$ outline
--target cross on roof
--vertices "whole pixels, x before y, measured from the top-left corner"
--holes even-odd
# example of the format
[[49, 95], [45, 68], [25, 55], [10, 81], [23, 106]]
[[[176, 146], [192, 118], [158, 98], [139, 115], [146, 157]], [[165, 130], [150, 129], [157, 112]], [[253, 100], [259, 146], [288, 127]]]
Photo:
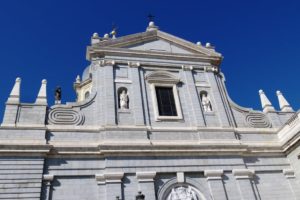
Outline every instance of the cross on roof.
[[151, 14], [149, 14], [148, 17], [149, 22], [153, 21], [155, 17], [156, 16], [154, 16]]

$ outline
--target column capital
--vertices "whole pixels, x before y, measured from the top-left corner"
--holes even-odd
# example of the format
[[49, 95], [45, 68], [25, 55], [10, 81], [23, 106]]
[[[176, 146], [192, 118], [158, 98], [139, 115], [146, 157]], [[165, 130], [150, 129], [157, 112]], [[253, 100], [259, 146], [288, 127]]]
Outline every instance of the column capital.
[[255, 173], [255, 171], [250, 169], [233, 169], [232, 172], [236, 179], [248, 179], [252, 178]]
[[283, 169], [283, 174], [284, 174], [286, 178], [295, 178], [295, 174], [293, 169]]
[[124, 172], [107, 172], [109, 173], [100, 174], [96, 174], [95, 177], [98, 184], [115, 183], [121, 183], [122, 181], [123, 175], [124, 177]]
[[50, 174], [44, 174], [42, 179], [43, 179], [44, 184], [47, 184], [45, 185], [50, 186], [52, 181], [54, 180], [54, 175]]
[[99, 60], [99, 64], [101, 67], [108, 66], [114, 66], [115, 65], [115, 61], [113, 60]]
[[150, 182], [154, 181], [154, 177], [156, 176], [156, 172], [155, 171], [151, 171], [149, 172], [136, 172], [136, 176], [138, 180], [138, 182]]
[[192, 71], [194, 67], [191, 65], [182, 65], [182, 70], [185, 71]]
[[224, 172], [223, 170], [206, 170], [205, 169], [204, 174], [207, 178], [207, 180], [217, 180], [222, 179], [222, 176]]
[[132, 68], [139, 68], [141, 66], [140, 62], [136, 62], [128, 61], [128, 66]]

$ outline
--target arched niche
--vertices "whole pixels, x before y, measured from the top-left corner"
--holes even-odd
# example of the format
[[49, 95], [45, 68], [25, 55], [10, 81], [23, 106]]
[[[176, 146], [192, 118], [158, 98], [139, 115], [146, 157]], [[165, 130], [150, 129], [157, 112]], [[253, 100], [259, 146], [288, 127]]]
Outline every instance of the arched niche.
[[206, 112], [212, 112], [213, 110], [212, 103], [209, 95], [207, 91], [203, 90], [201, 91], [200, 92], [200, 98], [202, 107], [205, 113]]
[[186, 178], [184, 183], [178, 183], [176, 178], [173, 178], [164, 184], [160, 190], [158, 192], [158, 200], [172, 200], [177, 198], [171, 198], [174, 196], [182, 194], [183, 196], [187, 195], [186, 199], [191, 200], [212, 200], [208, 191], [204, 191], [202, 188], [204, 187], [201, 184], [189, 178]]
[[128, 90], [126, 87], [119, 87], [117, 91], [118, 101], [118, 109], [121, 109], [120, 98], [121, 95], [124, 90], [127, 95], [128, 101], [127, 100], [127, 105], [126, 109], [129, 109], [130, 107], [130, 102]]

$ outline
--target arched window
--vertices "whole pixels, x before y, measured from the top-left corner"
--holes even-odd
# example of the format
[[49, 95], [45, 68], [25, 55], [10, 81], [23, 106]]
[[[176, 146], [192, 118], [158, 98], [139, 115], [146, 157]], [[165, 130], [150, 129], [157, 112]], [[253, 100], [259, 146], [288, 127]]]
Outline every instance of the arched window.
[[86, 91], [85, 94], [85, 99], [86, 99], [90, 96], [90, 92], [88, 91]]

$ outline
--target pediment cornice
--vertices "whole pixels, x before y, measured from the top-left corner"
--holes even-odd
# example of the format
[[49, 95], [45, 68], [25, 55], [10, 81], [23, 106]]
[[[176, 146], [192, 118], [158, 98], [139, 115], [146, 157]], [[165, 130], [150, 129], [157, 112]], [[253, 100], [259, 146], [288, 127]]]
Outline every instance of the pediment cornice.
[[[222, 60], [222, 55], [214, 51], [216, 50], [200, 46], [185, 40], [164, 32], [157, 30], [153, 31], [148, 31], [125, 36], [119, 38], [103, 40], [98, 43], [92, 45], [88, 47], [87, 52], [87, 58], [89, 61], [92, 57], [99, 56], [109, 55], [115, 53], [123, 54], [126, 53], [132, 54], [135, 56], [154, 56], [157, 58], [172, 57], [172, 59], [177, 58], [186, 58], [190, 59], [194, 57], [195, 58], [209, 60], [215, 60], [219, 62]], [[186, 50], [192, 53], [191, 54], [177, 53], [164, 52], [160, 52], [145, 50], [133, 50], [128, 48], [131, 46], [141, 44], [152, 41], [156, 41], [157, 40], [163, 40], [168, 42], [178, 47]]]

